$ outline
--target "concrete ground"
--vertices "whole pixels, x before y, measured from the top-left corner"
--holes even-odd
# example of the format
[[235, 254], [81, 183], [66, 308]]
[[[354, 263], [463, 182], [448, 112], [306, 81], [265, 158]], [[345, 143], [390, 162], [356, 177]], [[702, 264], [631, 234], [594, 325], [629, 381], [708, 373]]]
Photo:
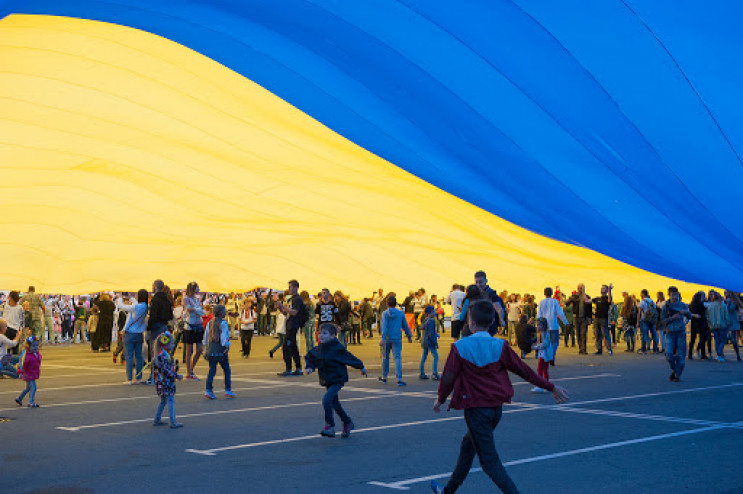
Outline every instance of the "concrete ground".
[[[380, 366], [378, 339], [348, 348], [365, 361], [371, 376], [365, 379], [351, 369], [351, 379], [340, 398], [358, 428], [349, 439], [319, 437], [323, 420], [317, 375], [287, 378], [275, 376], [283, 367], [280, 358], [269, 359], [267, 352], [276, 339], [256, 336], [251, 359], [239, 358], [236, 345], [231, 353], [235, 399], [224, 398], [221, 370], [215, 383], [218, 401], [204, 399], [204, 381], [178, 383], [177, 414], [186, 427], [176, 430], [151, 425], [158, 399], [152, 386], [125, 386], [123, 366], [112, 363], [110, 353], [93, 354], [87, 345], [49, 346], [43, 348], [42, 378], [38, 381], [38, 409], [20, 408], [12, 401], [23, 386], [19, 380], [0, 379], [0, 418], [0, 448], [2, 463], [2, 492], [212, 492], [223, 491], [274, 493], [302, 492], [342, 493], [429, 492], [430, 478], [446, 479], [454, 465], [465, 426], [461, 412], [432, 413], [437, 382], [418, 380], [419, 344], [403, 345], [404, 374], [409, 386], [401, 389], [377, 382]], [[495, 433], [497, 449], [521, 492], [669, 492], [743, 492], [743, 364], [689, 361], [680, 383], [668, 382], [669, 369], [663, 356], [643, 356], [619, 351], [612, 356], [578, 356], [574, 348], [560, 348], [551, 378], [570, 390], [571, 402], [556, 407], [550, 394], [530, 394], [530, 385], [513, 376], [516, 393]], [[495, 487], [484, 473], [473, 470], [459, 493], [496, 492]], [[450, 340], [441, 341], [443, 367]], [[196, 372], [205, 380], [207, 367], [202, 360]], [[526, 360], [535, 368], [535, 359]]]

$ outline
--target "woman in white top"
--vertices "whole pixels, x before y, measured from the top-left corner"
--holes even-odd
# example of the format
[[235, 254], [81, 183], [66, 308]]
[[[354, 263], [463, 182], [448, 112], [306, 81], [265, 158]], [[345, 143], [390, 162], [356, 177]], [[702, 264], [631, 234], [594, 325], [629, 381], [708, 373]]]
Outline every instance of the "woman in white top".
[[254, 333], [257, 316], [252, 298], [246, 298], [243, 303], [242, 309], [239, 316], [240, 328], [240, 338], [243, 358], [248, 358], [251, 351], [252, 338]]
[[[195, 380], [199, 380], [194, 371], [196, 365], [203, 351], [204, 326], [201, 318], [204, 314], [202, 303], [198, 296], [200, 289], [195, 281], [187, 285], [183, 308], [188, 322], [184, 328], [184, 333], [183, 338], [186, 356], [185, 360], [187, 368], [187, 379]], [[196, 345], [196, 350], [194, 354], [194, 345]]]
[[[270, 358], [273, 358], [274, 353], [280, 348], [282, 348], [285, 340], [286, 328], [286, 317], [281, 311], [277, 311], [276, 316], [276, 333], [278, 338], [278, 342], [269, 352]], [[283, 294], [278, 294], [273, 296], [273, 300], [283, 302]]]
[[[15, 339], [16, 335], [23, 332], [22, 329], [24, 326], [24, 312], [23, 308], [19, 303], [20, 297], [18, 291], [11, 291], [8, 296], [7, 303], [3, 306], [2, 317], [5, 320], [7, 327], [5, 334], [7, 338], [11, 340]], [[18, 355], [18, 347], [15, 345], [9, 353], [16, 355]]]
[[508, 324], [507, 328], [509, 341], [515, 340], [516, 328], [517, 325], [520, 320], [521, 314], [521, 303], [517, 299], [517, 294], [511, 294], [507, 306], [507, 320]]
[[9, 349], [17, 348], [22, 333], [18, 331], [13, 339], [7, 337], [7, 322], [0, 318], [0, 377], [6, 375], [12, 377], [18, 377], [16, 370], [16, 366], [19, 360], [18, 357], [8, 354]]

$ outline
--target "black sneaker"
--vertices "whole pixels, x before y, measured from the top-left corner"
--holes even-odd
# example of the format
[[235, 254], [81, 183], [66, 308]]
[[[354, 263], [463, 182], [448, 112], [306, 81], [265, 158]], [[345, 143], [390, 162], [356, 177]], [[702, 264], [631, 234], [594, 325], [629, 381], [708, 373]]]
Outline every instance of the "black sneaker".
[[291, 373], [291, 375], [296, 376], [302, 376], [303, 374], [302, 370], [298, 369]]
[[379, 378], [378, 376], [378, 381], [384, 384], [387, 384], [387, 379], [384, 378], [380, 376]]
[[420, 375], [419, 378], [421, 380], [427, 380], [430, 378], [426, 375]]
[[17, 398], [14, 401], [16, 402], [18, 406], [22, 406], [22, 402], [21, 399]]
[[285, 377], [293, 375], [292, 374], [292, 372], [288, 370], [283, 372], [277, 373], [277, 376], [281, 377]]
[[601, 355], [604, 353], [601, 351], [596, 351], [598, 352], [594, 352], [593, 355]]

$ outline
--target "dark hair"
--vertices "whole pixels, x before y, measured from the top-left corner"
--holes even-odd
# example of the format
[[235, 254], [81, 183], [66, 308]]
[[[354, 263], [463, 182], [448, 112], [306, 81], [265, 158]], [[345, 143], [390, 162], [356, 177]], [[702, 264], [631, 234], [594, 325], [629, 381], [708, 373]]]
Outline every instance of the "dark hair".
[[137, 293], [137, 302], [140, 303], [147, 303], [148, 301], [148, 291], [145, 289], [140, 289]]
[[198, 285], [195, 281], [191, 281], [193, 282], [188, 283], [185, 291], [186, 295], [186, 297], [193, 297], [195, 294], [195, 289]]
[[329, 323], [325, 323], [321, 324], [318, 331], [326, 331], [333, 336], [336, 336], [338, 333], [338, 328], [335, 324]]
[[550, 287], [546, 287], [544, 290], [544, 295], [547, 297], [551, 297], [553, 294], [553, 289]]
[[475, 278], [482, 277], [487, 278], [487, 276], [485, 272], [483, 271], [477, 271], [474, 276]]
[[162, 280], [158, 279], [153, 282], [153, 286], [157, 292], [162, 291], [164, 287], [164, 283]]
[[477, 285], [472, 284], [467, 287], [466, 291], [465, 300], [475, 300], [481, 298], [481, 293]]
[[295, 279], [293, 279], [288, 282], [289, 285], [293, 286], [298, 289], [299, 288], [299, 284], [297, 280]]
[[209, 323], [211, 324], [208, 341], [211, 342], [221, 342], [221, 324], [226, 316], [226, 310], [225, 305], [219, 304], [214, 307], [213, 313], [215, 318]]
[[394, 308], [397, 304], [397, 302], [395, 296], [392, 295], [387, 298], [387, 306], [390, 308]]
[[649, 297], [649, 293], [647, 289], [642, 289], [641, 292], [641, 296], [644, 297]]
[[489, 328], [492, 324], [495, 318], [495, 309], [492, 304], [492, 303], [486, 300], [477, 300], [469, 306], [468, 313], [474, 326], [482, 328]]
[[29, 292], [33, 292], [31, 293], [35, 292], [35, 287], [33, 286], [29, 286], [28, 291]]
[[16, 291], [11, 291], [8, 296], [10, 300], [11, 299], [17, 303], [20, 299], [19, 293]]

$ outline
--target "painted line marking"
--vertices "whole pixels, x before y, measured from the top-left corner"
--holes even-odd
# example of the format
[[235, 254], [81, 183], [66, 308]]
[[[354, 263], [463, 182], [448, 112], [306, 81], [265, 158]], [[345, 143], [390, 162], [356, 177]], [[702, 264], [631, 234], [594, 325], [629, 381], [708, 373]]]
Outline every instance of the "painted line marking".
[[[716, 425], [706, 427], [658, 435], [650, 436], [629, 440], [604, 444], [533, 457], [514, 460], [504, 463], [506, 467], [548, 460], [558, 458], [614, 448], [642, 443], [717, 430], [725, 428], [725, 425]], [[366, 484], [397, 490], [409, 490], [409, 485], [435, 480], [447, 478], [451, 476], [452, 472], [438, 474], [392, 482], [371, 481]], [[471, 468], [470, 473], [477, 472], [481, 472], [482, 468]]]
[[[310, 401], [308, 402], [282, 404], [236, 409], [214, 411], [185, 414], [179, 414], [178, 418], [185, 418], [237, 413], [285, 408], [290, 408], [306, 406], [315, 406], [322, 405], [322, 401]], [[58, 426], [56, 429], [74, 432], [82, 430], [140, 423], [144, 423], [152, 421], [151, 417], [143, 419], [137, 419], [113, 422], [74, 426]], [[343, 402], [363, 401], [401, 396], [408, 396], [405, 394], [399, 395], [380, 395], [349, 398], [344, 399]]]

